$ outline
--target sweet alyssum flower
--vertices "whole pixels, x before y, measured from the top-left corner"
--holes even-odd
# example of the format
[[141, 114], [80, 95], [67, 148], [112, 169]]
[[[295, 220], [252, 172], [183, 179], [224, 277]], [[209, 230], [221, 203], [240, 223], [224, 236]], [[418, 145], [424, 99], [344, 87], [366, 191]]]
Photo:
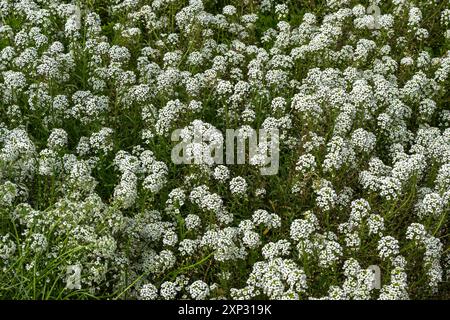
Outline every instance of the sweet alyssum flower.
[[[448, 103], [450, 11], [442, 2], [399, 0], [361, 4], [346, 0], [326, 0], [323, 5], [296, 11], [292, 1], [209, 1], [199, 0], [113, 1], [101, 7], [43, 0], [0, 1], [0, 210], [3, 222], [0, 231], [0, 296], [27, 298], [54, 283], [56, 287], [44, 294], [53, 299], [69, 266], [81, 268], [79, 290], [63, 291], [76, 298], [88, 291], [94, 298], [114, 295], [134, 299], [390, 299], [441, 298], [448, 265], [448, 213], [450, 202], [450, 113]], [[274, 145], [258, 138], [258, 148], [245, 163], [231, 164], [216, 159], [223, 146], [225, 129], [235, 129], [237, 143], [245, 145], [256, 129], [278, 132]], [[269, 151], [280, 168], [274, 175], [262, 175]], [[380, 289], [374, 287], [373, 268], [382, 270]], [[173, 161], [174, 142], [179, 142], [179, 161]]]

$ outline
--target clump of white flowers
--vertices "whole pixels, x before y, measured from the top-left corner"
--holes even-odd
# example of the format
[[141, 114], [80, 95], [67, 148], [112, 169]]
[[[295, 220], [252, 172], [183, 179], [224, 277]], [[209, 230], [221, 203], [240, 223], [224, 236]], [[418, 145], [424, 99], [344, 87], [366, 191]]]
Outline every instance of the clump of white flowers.
[[241, 196], [245, 194], [247, 190], [247, 184], [246, 180], [242, 177], [238, 176], [240, 177], [236, 177], [230, 180], [230, 190], [232, 194]]
[[210, 289], [208, 285], [208, 284], [201, 280], [197, 280], [190, 285], [188, 290], [191, 297], [192, 298], [198, 300], [203, 300], [207, 298], [208, 297], [210, 293]]
[[394, 238], [390, 236], [385, 236], [379, 240], [378, 245], [379, 254], [382, 259], [387, 259], [387, 258], [391, 259], [395, 257], [395, 256], [399, 254], [399, 246], [398, 241]]
[[281, 226], [281, 219], [278, 215], [274, 213], [270, 213], [265, 210], [261, 209], [258, 209], [253, 213], [252, 218], [253, 223], [257, 226], [258, 225], [262, 225], [269, 228], [277, 228]]
[[142, 286], [139, 292], [139, 295], [142, 300], [153, 300], [157, 299], [158, 295], [158, 290], [153, 284], [149, 283]]

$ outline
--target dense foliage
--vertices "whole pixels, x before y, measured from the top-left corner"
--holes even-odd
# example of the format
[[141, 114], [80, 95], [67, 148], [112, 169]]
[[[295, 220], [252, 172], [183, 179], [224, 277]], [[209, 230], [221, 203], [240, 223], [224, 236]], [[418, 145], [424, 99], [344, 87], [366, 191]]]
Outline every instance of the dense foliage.
[[[61, 1], [57, 0], [0, 0], [0, 299], [223, 299], [404, 299], [449, 298], [450, 253], [449, 248], [450, 170], [450, 4], [442, 0], [355, 1], [351, 0], [110, 0]], [[243, 141], [250, 129], [279, 129], [279, 169], [276, 175], [261, 175], [259, 162], [248, 158], [245, 164], [213, 163], [175, 164], [172, 160], [172, 131], [181, 128], [186, 136], [198, 131], [211, 133], [206, 144], [222, 141], [225, 129], [236, 129]], [[79, 286], [68, 286], [68, 267], [81, 269]], [[374, 285], [371, 265], [380, 267], [381, 289]], [[190, 146], [202, 151], [204, 144]]]

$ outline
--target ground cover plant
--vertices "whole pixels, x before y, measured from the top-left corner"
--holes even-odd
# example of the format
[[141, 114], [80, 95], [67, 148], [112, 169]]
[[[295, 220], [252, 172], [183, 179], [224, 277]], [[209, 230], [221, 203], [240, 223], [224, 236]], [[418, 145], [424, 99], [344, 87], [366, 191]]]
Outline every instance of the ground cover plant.
[[[448, 299], [450, 271], [449, 229], [450, 187], [450, 3], [443, 0], [260, 0], [95, 0], [73, 1], [47, 0], [0, 0], [0, 299]], [[236, 142], [246, 143], [253, 129], [275, 131], [277, 171], [264, 175], [262, 155], [270, 146], [261, 142], [255, 155], [246, 150], [244, 163], [205, 161], [211, 146], [223, 148], [227, 129], [236, 130]], [[192, 164], [175, 162], [173, 156], [176, 129]], [[188, 140], [200, 132], [205, 141]]]

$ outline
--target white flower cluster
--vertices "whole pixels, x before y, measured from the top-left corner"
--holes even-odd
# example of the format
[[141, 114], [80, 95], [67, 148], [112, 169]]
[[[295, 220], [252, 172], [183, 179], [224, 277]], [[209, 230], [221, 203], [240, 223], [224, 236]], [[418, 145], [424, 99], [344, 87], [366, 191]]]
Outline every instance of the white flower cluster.
[[245, 194], [247, 190], [247, 183], [243, 177], [238, 176], [230, 180], [230, 190], [232, 194], [237, 195], [245, 195]]
[[247, 281], [247, 286], [245, 290], [248, 297], [245, 298], [251, 298], [258, 294], [262, 294], [270, 299], [299, 299], [300, 296], [307, 288], [306, 276], [303, 270], [297, 266], [295, 262], [289, 259], [276, 258], [265, 261], [261, 261], [257, 262], [253, 265], [253, 269]]
[[408, 228], [406, 234], [406, 238], [413, 241], [414, 244], [420, 247], [425, 249], [424, 258], [424, 267], [429, 281], [429, 285], [433, 290], [437, 290], [439, 284], [443, 279], [443, 271], [440, 262], [442, 258], [443, 252], [443, 246], [439, 238], [434, 237], [428, 233], [423, 225], [419, 223], [412, 223]]
[[274, 213], [270, 213], [265, 210], [261, 209], [258, 209], [253, 213], [252, 218], [253, 223], [257, 226], [262, 225], [269, 228], [279, 228], [281, 225], [281, 219], [278, 215]]

